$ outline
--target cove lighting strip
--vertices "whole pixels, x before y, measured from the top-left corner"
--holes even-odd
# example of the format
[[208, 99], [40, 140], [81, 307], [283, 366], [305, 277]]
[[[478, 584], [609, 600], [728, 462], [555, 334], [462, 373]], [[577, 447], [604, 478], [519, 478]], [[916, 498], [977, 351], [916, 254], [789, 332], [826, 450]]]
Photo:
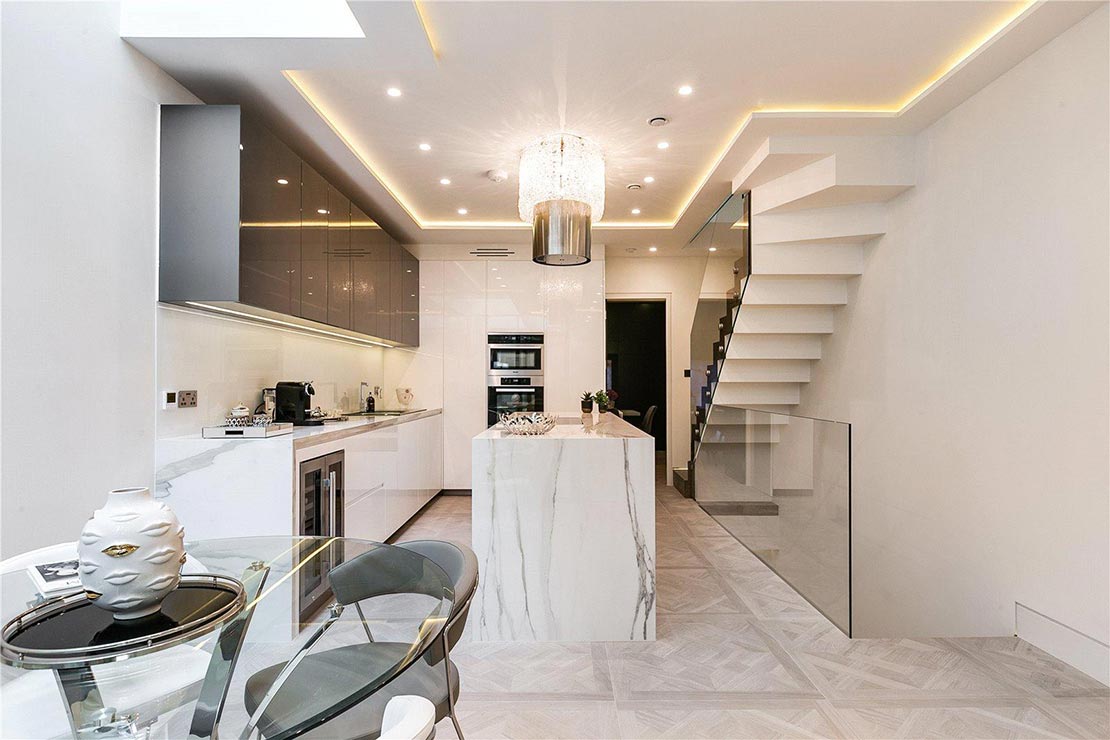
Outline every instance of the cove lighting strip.
[[[669, 221], [597, 222], [594, 227], [609, 229], [673, 229], [685, 213], [742, 134], [757, 114], [830, 115], [896, 117], [901, 115], [939, 86], [980, 52], [1019, 22], [1044, 0], [1028, 0], [946, 64], [932, 77], [916, 88], [894, 107], [875, 106], [821, 105], [775, 108], [758, 108], [749, 111], [712, 160], [710, 165], [687, 196], [674, 218]], [[304, 80], [298, 78], [296, 70], [283, 70], [282, 74], [359, 161], [422, 230], [531, 229], [531, 224], [518, 221], [427, 221], [420, 217], [398, 189], [380, 174], [381, 170], [356, 146], [324, 108], [320, 97], [309, 91]], [[439, 51], [425, 11], [419, 0], [413, 1], [435, 58], [439, 61]]]
[[385, 343], [342, 334], [309, 326], [306, 326], [258, 315], [201, 302], [184, 301], [182, 305], [187, 305], [205, 312], [214, 312], [236, 317], [251, 323], [256, 323], [260, 322], [282, 327], [303, 334], [332, 337], [352, 344], [377, 346], [385, 348], [395, 348], [395, 346]]

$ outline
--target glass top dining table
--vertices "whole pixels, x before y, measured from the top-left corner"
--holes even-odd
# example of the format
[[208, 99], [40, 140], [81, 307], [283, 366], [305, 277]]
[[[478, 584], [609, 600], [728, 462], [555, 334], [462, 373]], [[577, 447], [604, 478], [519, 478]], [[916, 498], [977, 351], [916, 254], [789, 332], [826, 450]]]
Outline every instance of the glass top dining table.
[[[129, 649], [106, 658], [99, 643], [120, 626], [112, 623], [84, 640], [90, 646], [88, 659], [45, 660], [31, 660], [5, 644], [0, 671], [0, 737], [151, 737], [241, 737], [255, 725], [243, 701], [246, 681], [263, 669], [289, 662], [293, 673], [303, 655], [356, 645], [382, 653], [349, 671], [348, 679], [292, 701], [281, 701], [279, 686], [265, 716], [265, 726], [281, 730], [266, 737], [292, 737], [308, 731], [361, 702], [420, 659], [442, 634], [455, 600], [450, 578], [434, 562], [415, 552], [399, 547], [350, 538], [251, 537], [187, 542], [183, 576], [209, 574], [235, 579], [243, 585], [243, 608], [205, 631], [164, 645], [128, 642]], [[330, 568], [366, 553], [372, 567], [389, 574], [387, 590], [350, 606], [334, 608], [329, 596], [312, 615], [305, 612], [308, 598], [318, 601], [319, 584]], [[45, 601], [26, 569], [0, 575], [0, 615], [4, 624]]]

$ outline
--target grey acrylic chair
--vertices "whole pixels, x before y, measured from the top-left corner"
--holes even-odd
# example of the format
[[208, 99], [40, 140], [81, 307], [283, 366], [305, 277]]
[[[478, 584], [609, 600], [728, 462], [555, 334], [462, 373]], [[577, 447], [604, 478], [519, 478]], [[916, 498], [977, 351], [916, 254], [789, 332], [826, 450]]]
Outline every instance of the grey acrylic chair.
[[[252, 718], [240, 737], [249, 737], [257, 727], [261, 734], [280, 733], [284, 728], [274, 728], [266, 713], [271, 707], [275, 716], [283, 716], [280, 704], [294, 703], [325, 691], [328, 683], [343, 683], [366, 669], [377, 670], [377, 664], [395, 662], [398, 657], [388, 643], [377, 642], [364, 619], [360, 602], [373, 597], [400, 592], [413, 575], [382, 568], [377, 552], [370, 550], [332, 569], [328, 578], [338, 606], [333, 606], [330, 616], [305, 643], [296, 656], [288, 662], [271, 666], [252, 675], [246, 682], [244, 704]], [[422, 696], [433, 703], [436, 721], [449, 716], [460, 739], [464, 738], [454, 709], [460, 690], [459, 674], [448, 653], [461, 637], [478, 581], [478, 561], [472, 550], [464, 544], [435, 540], [419, 540], [396, 545], [426, 557], [440, 567], [454, 584], [454, 603], [441, 639], [431, 646], [418, 661], [360, 703], [301, 736], [305, 737], [374, 739], [380, 736], [384, 712], [390, 699], [404, 695]], [[368, 642], [310, 654], [312, 645], [337, 621], [343, 606], [353, 605], [362, 619]]]
[[658, 405], [652, 405], [647, 410], [644, 415], [641, 426], [642, 430], [649, 435], [652, 434], [653, 421], [658, 408]]

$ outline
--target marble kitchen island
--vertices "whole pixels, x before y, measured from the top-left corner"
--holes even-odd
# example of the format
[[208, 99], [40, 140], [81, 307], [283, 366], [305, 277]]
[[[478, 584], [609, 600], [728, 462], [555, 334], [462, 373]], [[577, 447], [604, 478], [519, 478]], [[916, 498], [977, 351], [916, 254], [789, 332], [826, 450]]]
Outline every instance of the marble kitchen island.
[[561, 416], [555, 429], [542, 436], [514, 436], [497, 425], [476, 436], [472, 443], [473, 470], [472, 497], [473, 546], [479, 560], [480, 580], [471, 618], [478, 641], [622, 641], [655, 639], [656, 590], [654, 438], [612, 414], [596, 416]]

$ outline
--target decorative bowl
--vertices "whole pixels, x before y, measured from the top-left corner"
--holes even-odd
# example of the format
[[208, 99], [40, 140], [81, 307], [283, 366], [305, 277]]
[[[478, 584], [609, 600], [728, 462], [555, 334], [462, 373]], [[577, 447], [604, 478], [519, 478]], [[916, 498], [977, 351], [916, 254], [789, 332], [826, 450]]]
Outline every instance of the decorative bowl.
[[510, 434], [519, 435], [536, 436], [544, 434], [556, 426], [557, 418], [549, 414], [538, 412], [513, 412], [501, 414], [499, 418], [503, 426]]

